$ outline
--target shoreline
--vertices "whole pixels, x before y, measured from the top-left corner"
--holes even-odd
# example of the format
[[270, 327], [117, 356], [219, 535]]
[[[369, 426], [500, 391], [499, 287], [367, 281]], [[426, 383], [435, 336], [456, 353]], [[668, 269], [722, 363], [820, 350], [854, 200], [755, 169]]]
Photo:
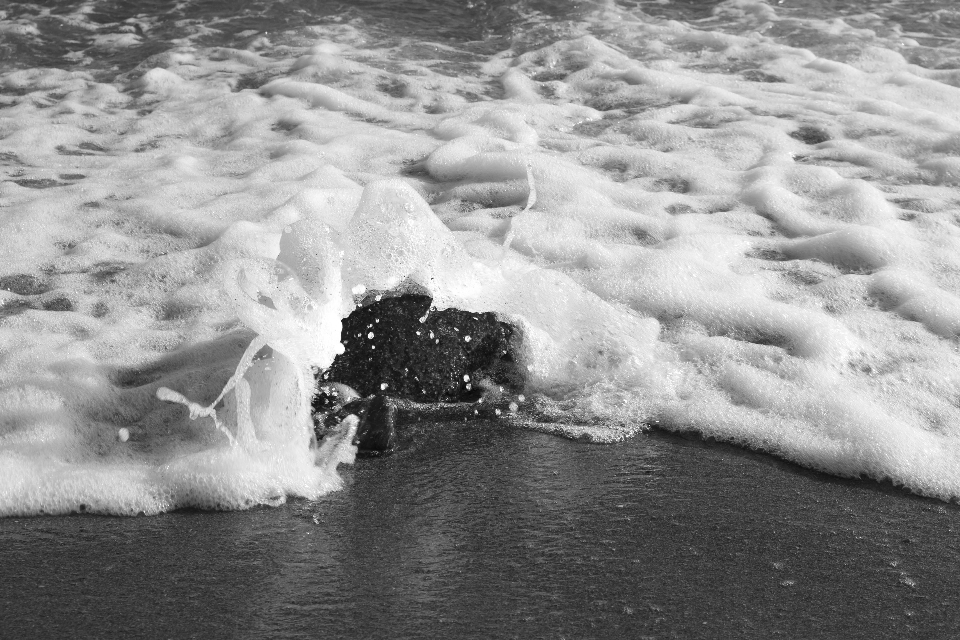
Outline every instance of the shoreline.
[[881, 493], [928, 501], [934, 504], [949, 505], [960, 509], [960, 497], [947, 500], [917, 493], [902, 485], [897, 484], [889, 478], [878, 480], [862, 474], [858, 477], [844, 476], [806, 466], [761, 449], [717, 439], [711, 436], [704, 436], [696, 431], [673, 431], [650, 424], [646, 430], [633, 437], [639, 437], [645, 434], [659, 436], [669, 439], [675, 438], [692, 443], [698, 443], [706, 447], [728, 448], [732, 451], [755, 457], [758, 463], [767, 458], [775, 466], [785, 471], [792, 471], [808, 478], [825, 482], [835, 482], [852, 487], [874, 488]]
[[0, 588], [3, 629], [12, 636], [71, 633], [152, 637], [308, 637], [377, 638], [449, 636], [542, 638], [666, 637], [944, 637], [959, 628], [956, 566], [960, 565], [960, 507], [869, 481], [835, 478], [763, 454], [656, 430], [615, 445], [584, 444], [494, 423], [418, 426], [422, 433], [396, 456], [363, 460], [345, 472], [345, 489], [312, 502], [302, 500], [240, 512], [175, 512], [146, 519], [87, 515], [0, 520], [6, 579]]

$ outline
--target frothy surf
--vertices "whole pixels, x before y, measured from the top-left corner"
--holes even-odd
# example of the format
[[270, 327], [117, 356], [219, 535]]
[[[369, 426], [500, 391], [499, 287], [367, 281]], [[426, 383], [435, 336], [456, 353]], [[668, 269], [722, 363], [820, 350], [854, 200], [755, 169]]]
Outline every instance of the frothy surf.
[[328, 366], [339, 351], [340, 320], [356, 306], [357, 292], [409, 288], [430, 293], [438, 307], [493, 312], [522, 328], [530, 427], [595, 441], [618, 441], [650, 424], [734, 442], [833, 474], [887, 479], [926, 496], [960, 498], [960, 217], [960, 120], [956, 41], [930, 23], [897, 26], [864, 11], [828, 21], [759, 1], [720, 2], [709, 15], [678, 22], [609, 3], [562, 17], [519, 11], [511, 27], [485, 42], [396, 37], [362, 20], [324, 19], [269, 34], [252, 28], [217, 36], [233, 46], [206, 46], [196, 23], [131, 69], [109, 74], [113, 51], [144, 46], [160, 17], [91, 22], [95, 1], [62, 15], [0, 11], [0, 31], [17, 46], [47, 47], [53, 18], [89, 32], [89, 47], [42, 66], [6, 66], [0, 84], [0, 513], [154, 513], [186, 507], [235, 509], [338, 489], [337, 464], [352, 460], [351, 423], [325, 444], [312, 444], [309, 405], [314, 370]]

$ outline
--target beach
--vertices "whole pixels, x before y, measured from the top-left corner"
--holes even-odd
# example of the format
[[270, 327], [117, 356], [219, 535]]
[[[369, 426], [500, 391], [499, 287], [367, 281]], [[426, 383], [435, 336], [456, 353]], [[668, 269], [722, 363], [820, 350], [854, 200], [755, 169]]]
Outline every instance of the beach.
[[[0, 8], [0, 637], [261, 638], [954, 638], [960, 633], [960, 118], [960, 9], [947, 0], [694, 0], [321, 2], [317, 0], [70, 0], [35, 3], [10, 0]], [[375, 459], [356, 455], [369, 415], [392, 416], [387, 401], [353, 401], [364, 423], [317, 389], [317, 380], [361, 387], [363, 395], [405, 396], [398, 450]], [[383, 308], [410, 306], [404, 335]], [[416, 408], [410, 400], [465, 400], [456, 406]]]
[[361, 460], [345, 472], [347, 487], [313, 502], [298, 500], [279, 507], [237, 512], [178, 512], [155, 517], [124, 518], [89, 516], [2, 519], [0, 525], [4, 578], [0, 585], [0, 621], [4, 637], [54, 636], [184, 638], [442, 638], [950, 638], [958, 632], [958, 505], [920, 498], [887, 485], [834, 478], [725, 445], [652, 432], [612, 447], [584, 444], [499, 424], [426, 425], [405, 436], [404, 450], [390, 458]]

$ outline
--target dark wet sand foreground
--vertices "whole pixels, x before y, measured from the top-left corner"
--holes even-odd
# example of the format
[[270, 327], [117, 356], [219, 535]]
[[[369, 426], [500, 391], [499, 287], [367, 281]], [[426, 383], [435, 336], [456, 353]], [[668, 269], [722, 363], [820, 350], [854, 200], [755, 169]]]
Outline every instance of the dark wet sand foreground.
[[230, 513], [182, 512], [147, 518], [78, 517], [0, 519], [0, 637], [295, 638], [954, 638], [960, 633], [960, 506], [920, 498], [877, 483], [839, 480], [731, 447], [652, 432], [618, 445], [588, 445], [501, 425], [419, 426], [401, 453], [383, 460], [363, 460], [346, 472], [348, 487], [315, 503], [296, 501], [282, 507]]

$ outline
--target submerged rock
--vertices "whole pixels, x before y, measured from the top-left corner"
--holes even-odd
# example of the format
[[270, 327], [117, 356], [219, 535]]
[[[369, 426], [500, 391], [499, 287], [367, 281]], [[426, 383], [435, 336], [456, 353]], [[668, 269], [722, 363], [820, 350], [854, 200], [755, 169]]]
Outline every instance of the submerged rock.
[[355, 398], [341, 405], [331, 405], [328, 390], [324, 389], [317, 396], [328, 396], [320, 401], [314, 400], [314, 418], [316, 435], [319, 439], [329, 430], [334, 428], [351, 415], [358, 417], [359, 421], [354, 441], [358, 449], [357, 454], [363, 456], [374, 456], [390, 453], [396, 448], [398, 440], [396, 431], [398, 414], [396, 405], [393, 400], [380, 394], [365, 398]]
[[358, 452], [377, 455], [391, 452], [396, 448], [397, 442], [396, 428], [397, 424], [397, 408], [389, 399], [381, 395], [377, 395], [367, 401], [365, 408], [361, 415], [357, 433]]

